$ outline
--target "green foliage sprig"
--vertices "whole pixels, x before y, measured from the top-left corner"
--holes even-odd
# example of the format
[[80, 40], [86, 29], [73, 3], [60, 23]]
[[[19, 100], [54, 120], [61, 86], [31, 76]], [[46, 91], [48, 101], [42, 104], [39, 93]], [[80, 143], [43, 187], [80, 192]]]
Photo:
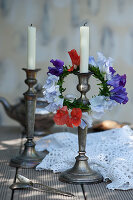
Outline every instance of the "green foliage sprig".
[[110, 87], [111, 86], [107, 85], [107, 80], [105, 78], [105, 73], [101, 73], [98, 67], [95, 67], [91, 65], [89, 65], [89, 72], [90, 70], [93, 74], [91, 75], [100, 81], [99, 85], [98, 83], [97, 85], [102, 86], [98, 89], [100, 90], [98, 96], [110, 96], [110, 92], [109, 91]]

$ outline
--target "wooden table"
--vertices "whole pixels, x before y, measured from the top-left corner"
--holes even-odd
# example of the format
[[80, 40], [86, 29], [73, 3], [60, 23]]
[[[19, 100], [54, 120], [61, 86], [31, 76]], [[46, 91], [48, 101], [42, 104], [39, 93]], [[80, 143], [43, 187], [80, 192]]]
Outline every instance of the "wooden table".
[[[1, 137], [0, 144], [0, 200], [23, 200], [21, 199], [30, 200], [72, 200], [73, 198], [61, 196], [61, 195], [45, 193], [31, 190], [17, 190], [13, 191], [9, 189], [9, 187], [12, 183], [16, 181], [16, 174], [18, 173], [23, 175], [34, 181], [38, 181], [38, 182], [46, 184], [55, 188], [60, 189], [64, 191], [70, 192], [76, 195], [76, 196], [75, 200], [133, 200], [133, 190], [127, 191], [114, 191], [106, 189], [106, 183], [93, 184], [89, 185], [78, 185], [66, 184], [58, 181], [58, 174], [55, 174], [49, 171], [37, 171], [34, 169], [17, 169], [9, 166], [9, 160], [23, 150], [22, 149], [22, 148], [24, 141], [21, 134], [21, 129], [18, 127], [0, 127], [0, 139]], [[61, 129], [55, 128], [51, 131], [54, 132], [61, 131]], [[63, 131], [68, 131], [68, 129], [64, 129]]]

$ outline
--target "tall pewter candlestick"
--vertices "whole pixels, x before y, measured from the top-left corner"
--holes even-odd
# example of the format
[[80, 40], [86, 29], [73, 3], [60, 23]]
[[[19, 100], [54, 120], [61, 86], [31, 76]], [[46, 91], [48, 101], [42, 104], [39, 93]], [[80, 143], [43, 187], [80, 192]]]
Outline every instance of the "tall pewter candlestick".
[[[88, 161], [88, 157], [85, 154], [86, 143], [86, 139], [88, 127], [87, 126], [84, 130], [80, 127], [78, 127], [78, 135], [79, 151], [79, 155], [75, 158], [76, 160], [75, 165], [70, 169], [62, 173], [61, 174], [59, 178], [60, 181], [69, 183], [80, 184], [85, 184], [101, 182], [103, 179], [103, 177], [98, 173], [94, 171], [90, 168], [87, 159]], [[77, 86], [78, 91], [81, 93], [81, 97], [77, 100], [83, 103], [85, 105], [89, 103], [89, 101], [86, 96], [86, 94], [89, 90], [90, 89], [90, 85], [88, 83], [90, 77], [92, 73], [90, 72], [88, 73], [76, 73], [76, 76], [77, 74], [79, 80], [79, 84]], [[87, 112], [86, 110], [82, 110], [82, 112]]]
[[37, 82], [36, 77], [36, 73], [41, 70], [39, 69], [32, 70], [30, 69], [24, 69], [26, 68], [22, 69], [26, 72], [27, 80], [26, 78], [25, 82], [28, 86], [28, 90], [24, 94], [25, 99], [26, 115], [26, 126], [27, 142], [26, 140], [24, 151], [18, 156], [10, 160], [10, 166], [16, 167], [27, 168], [32, 168], [39, 164], [42, 159], [42, 158], [35, 150], [35, 144], [33, 140], [34, 130], [35, 116], [36, 98], [36, 94], [33, 87]]

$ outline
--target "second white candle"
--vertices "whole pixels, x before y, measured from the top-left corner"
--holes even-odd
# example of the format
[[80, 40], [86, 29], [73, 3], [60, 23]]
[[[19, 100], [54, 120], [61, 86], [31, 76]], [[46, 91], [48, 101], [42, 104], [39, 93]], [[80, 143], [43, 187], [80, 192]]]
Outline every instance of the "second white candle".
[[89, 52], [89, 27], [87, 26], [83, 26], [81, 27], [80, 28], [80, 73], [86, 73], [88, 72], [88, 68]]

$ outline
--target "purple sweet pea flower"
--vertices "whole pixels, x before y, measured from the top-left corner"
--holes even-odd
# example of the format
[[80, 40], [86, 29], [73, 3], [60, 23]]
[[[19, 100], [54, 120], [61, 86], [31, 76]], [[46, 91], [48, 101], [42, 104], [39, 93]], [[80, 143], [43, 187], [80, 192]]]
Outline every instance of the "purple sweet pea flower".
[[58, 59], [57, 58], [54, 62], [53, 58], [50, 62], [56, 67], [62, 67], [64, 64], [64, 62]]
[[56, 67], [48, 67], [49, 71], [47, 72], [49, 73], [56, 76], [60, 76], [63, 72], [63, 68], [64, 62], [60, 60], [56, 59], [58, 60], [53, 60], [53, 58], [50, 62]]
[[113, 76], [115, 72], [116, 72], [113, 67], [109, 67], [109, 71], [110, 71]]
[[126, 88], [121, 87], [123, 86], [118, 86], [120, 87], [115, 88], [110, 91], [110, 95], [111, 93], [110, 99], [114, 100], [119, 103], [122, 104], [120, 103], [126, 104], [128, 102], [127, 91], [126, 93]]
[[126, 83], [126, 74], [125, 74], [121, 76], [118, 74], [114, 76], [113, 76], [111, 80], [107, 81], [107, 84], [114, 87], [115, 88], [120, 86], [124, 87]]

